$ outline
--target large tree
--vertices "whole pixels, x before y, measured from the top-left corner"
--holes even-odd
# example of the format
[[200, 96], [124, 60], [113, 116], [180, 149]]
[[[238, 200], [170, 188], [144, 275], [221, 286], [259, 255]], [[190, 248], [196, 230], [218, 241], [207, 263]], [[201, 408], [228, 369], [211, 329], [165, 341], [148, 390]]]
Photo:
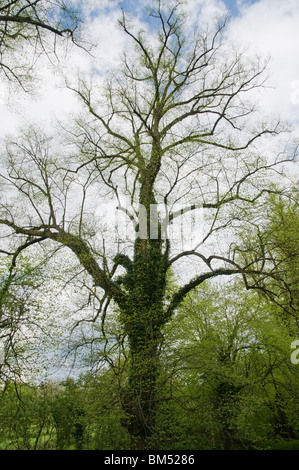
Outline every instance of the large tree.
[[[285, 190], [282, 166], [291, 157], [282, 151], [277, 156], [268, 151], [263, 155], [257, 143], [282, 132], [280, 123], [266, 124], [255, 116], [251, 93], [264, 83], [265, 64], [233, 51], [223, 43], [224, 21], [207, 30], [191, 32], [186, 25], [180, 1], [168, 5], [156, 0], [148, 14], [147, 31], [138, 30], [124, 13], [119, 24], [132, 46], [124, 54], [122, 65], [107, 80], [98, 97], [95, 90], [82, 81], [76, 86], [71, 86], [85, 105], [86, 113], [67, 134], [73, 145], [70, 152], [55, 139], [44, 138], [39, 132], [33, 132], [7, 146], [6, 170], [2, 172], [2, 196], [0, 218], [4, 240], [12, 240], [21, 251], [31, 244], [45, 244], [50, 249], [59, 245], [72, 252], [80, 266], [90, 278], [89, 292], [102, 293], [103, 321], [106, 316], [109, 303], [118, 309], [121, 325], [128, 341], [129, 355], [128, 381], [122, 395], [122, 402], [126, 417], [124, 424], [142, 448], [155, 429], [156, 386], [159, 373], [159, 346], [163, 328], [188, 293], [209, 279], [239, 274], [249, 285], [253, 277], [256, 287], [273, 273], [273, 264], [257, 254], [248, 260], [242, 256], [237, 241], [246, 224], [257, 231], [263, 220], [263, 208], [269, 194], [281, 193]], [[133, 239], [104, 240], [100, 205], [114, 199], [120, 210], [133, 225]], [[186, 228], [186, 216], [200, 214], [200, 224], [195, 222], [192, 233], [197, 239], [193, 246], [187, 246], [177, 238], [178, 222]], [[169, 273], [181, 271], [183, 275], [179, 287], [169, 289]], [[130, 208], [123, 206], [124, 197], [130, 200]]]

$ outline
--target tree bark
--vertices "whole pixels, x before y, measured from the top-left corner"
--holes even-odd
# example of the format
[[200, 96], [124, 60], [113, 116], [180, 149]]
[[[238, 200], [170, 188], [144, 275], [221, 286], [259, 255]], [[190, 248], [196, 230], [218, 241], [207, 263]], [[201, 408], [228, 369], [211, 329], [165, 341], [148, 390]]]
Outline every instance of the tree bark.
[[128, 383], [123, 395], [123, 407], [126, 417], [124, 423], [129, 432], [136, 440], [137, 449], [142, 449], [147, 448], [148, 444], [147, 439], [153, 435], [155, 426], [156, 392], [156, 384], [159, 371], [157, 349], [158, 339], [150, 322], [144, 318], [135, 324], [129, 337], [130, 347], [130, 361], [128, 375]]
[[[152, 436], [155, 428], [155, 412], [157, 400], [156, 385], [159, 372], [159, 365], [158, 348], [161, 337], [161, 330], [166, 318], [163, 306], [163, 300], [165, 295], [166, 275], [165, 253], [163, 251], [163, 244], [160, 237], [152, 240], [149, 235], [147, 239], [136, 239], [134, 253], [134, 259], [130, 269], [126, 274], [124, 282], [128, 290], [128, 301], [125, 308], [121, 308], [121, 321], [129, 341], [129, 359], [128, 382], [123, 395], [123, 408], [126, 416], [124, 424], [133, 438], [136, 438], [136, 444], [138, 449], [147, 449], [149, 444], [148, 438]], [[147, 214], [148, 221], [151, 214]]]

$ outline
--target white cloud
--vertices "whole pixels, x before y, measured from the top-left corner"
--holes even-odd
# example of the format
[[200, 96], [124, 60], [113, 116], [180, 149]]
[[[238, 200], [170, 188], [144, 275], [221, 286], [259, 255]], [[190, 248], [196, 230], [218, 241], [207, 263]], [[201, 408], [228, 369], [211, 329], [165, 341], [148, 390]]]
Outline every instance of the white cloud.
[[18, 123], [16, 116], [5, 104], [1, 103], [0, 106], [0, 117], [1, 135], [6, 135], [11, 134], [16, 132]]
[[266, 93], [262, 103], [265, 110], [270, 113], [279, 113], [282, 119], [299, 124], [298, 115], [299, 106], [298, 99], [299, 63], [298, 56], [299, 32], [298, 26], [299, 22], [299, 5], [298, 0], [261, 0], [249, 6], [244, 1], [241, 10], [241, 16], [234, 19], [230, 25], [229, 34], [230, 38], [242, 46], [249, 45], [252, 50], [261, 55], [270, 57], [269, 71], [270, 73], [269, 82], [275, 89]]
[[209, 24], [214, 21], [220, 17], [222, 17], [228, 13], [228, 11], [224, 1], [220, 0], [189, 0], [186, 5], [185, 11], [190, 15], [189, 21], [193, 20], [193, 24], [197, 23], [200, 15], [200, 28], [203, 25]]
[[120, 16], [119, 9], [110, 13], [110, 15], [105, 14], [101, 14], [92, 20], [89, 26], [92, 34], [92, 37], [98, 45], [96, 49], [93, 53], [95, 57], [94, 65], [99, 72], [105, 72], [118, 64], [120, 59], [120, 55], [123, 49], [125, 40], [124, 35], [117, 25], [117, 22]]

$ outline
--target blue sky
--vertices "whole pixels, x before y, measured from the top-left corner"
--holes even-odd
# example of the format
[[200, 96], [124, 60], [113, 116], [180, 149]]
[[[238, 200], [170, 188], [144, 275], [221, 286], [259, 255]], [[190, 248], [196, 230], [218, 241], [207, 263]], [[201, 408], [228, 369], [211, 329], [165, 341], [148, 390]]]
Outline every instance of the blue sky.
[[249, 6], [253, 4], [258, 2], [258, 0], [223, 0], [227, 7], [229, 11], [232, 16], [236, 16], [239, 15], [240, 11], [240, 7], [241, 5], [245, 6]]
[[[260, 0], [223, 0], [223, 2], [226, 6], [232, 16], [238, 16], [240, 13], [240, 7], [246, 7], [258, 2]], [[112, 5], [119, 4], [117, 5], [125, 10], [134, 13], [140, 4], [139, 0], [121, 0], [117, 1], [109, 0], [107, 2], [101, 2], [101, 0], [98, 0], [99, 9], [105, 3], [109, 9]], [[94, 12], [98, 9], [96, 6]], [[150, 4], [150, 1], [147, 3]], [[95, 2], [95, 6], [96, 4], [97, 2]]]

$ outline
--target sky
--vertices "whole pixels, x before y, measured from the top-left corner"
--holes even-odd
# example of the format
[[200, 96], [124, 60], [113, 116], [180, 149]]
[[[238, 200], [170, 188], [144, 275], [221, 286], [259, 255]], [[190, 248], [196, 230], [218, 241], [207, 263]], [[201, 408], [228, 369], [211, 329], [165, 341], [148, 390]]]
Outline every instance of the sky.
[[[218, 15], [229, 15], [230, 19], [227, 30], [227, 38], [242, 48], [246, 47], [264, 57], [270, 56], [269, 73], [269, 84], [273, 87], [263, 94], [260, 104], [267, 115], [272, 114], [278, 115], [295, 127], [295, 131], [299, 136], [299, 56], [298, 52], [299, 42], [299, 0], [227, 0], [188, 0], [188, 10], [196, 21], [199, 10], [207, 21], [212, 20]], [[60, 74], [40, 65], [39, 75], [41, 79], [33, 95], [10, 94], [8, 101], [7, 87], [0, 85], [0, 138], [30, 122], [52, 122], [78, 109], [78, 103], [71, 93], [64, 89]], [[124, 45], [123, 35], [116, 26], [121, 7], [134, 13], [138, 12], [149, 3], [144, 0], [89, 0], [83, 4], [89, 8], [89, 32], [92, 39], [99, 43], [93, 52], [94, 59], [82, 50], [74, 50], [69, 56], [68, 63], [72, 73], [88, 73], [95, 69], [108, 70], [117, 64]]]
[[228, 11], [231, 16], [237, 16], [240, 14], [240, 10], [245, 7], [245, 8], [253, 4], [258, 2], [258, 0], [224, 0], [225, 5]]

